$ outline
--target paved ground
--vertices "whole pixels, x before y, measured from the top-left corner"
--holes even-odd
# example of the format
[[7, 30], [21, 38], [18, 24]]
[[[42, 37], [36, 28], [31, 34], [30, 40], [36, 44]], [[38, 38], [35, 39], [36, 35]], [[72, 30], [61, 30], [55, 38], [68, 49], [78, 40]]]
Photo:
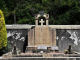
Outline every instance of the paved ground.
[[[20, 53], [23, 55], [35, 54], [41, 54], [39, 53]], [[47, 53], [48, 54], [65, 54], [63, 53]], [[46, 53], [45, 53], [45, 54], [46, 54]]]

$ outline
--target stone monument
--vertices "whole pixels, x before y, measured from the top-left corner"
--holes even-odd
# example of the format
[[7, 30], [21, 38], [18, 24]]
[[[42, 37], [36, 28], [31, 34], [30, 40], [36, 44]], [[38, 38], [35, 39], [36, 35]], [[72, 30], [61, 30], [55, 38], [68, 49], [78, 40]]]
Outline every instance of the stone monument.
[[[26, 50], [27, 52], [31, 52], [32, 54], [33, 50], [37, 50], [37, 48], [39, 45], [43, 45], [47, 46], [47, 50], [51, 50], [52, 45], [53, 46], [56, 46], [56, 30], [49, 27], [49, 14], [47, 14], [42, 11], [40, 11], [38, 15], [37, 13], [35, 16], [35, 27], [29, 30], [28, 33], [28, 45]], [[41, 21], [39, 21], [40, 24], [41, 22], [41, 25], [38, 25], [38, 21], [38, 19], [41, 17], [45, 17], [46, 21], [46, 22], [43, 21], [45, 20], [41, 19]], [[46, 23], [46, 25], [42, 25], [44, 24], [42, 23]]]

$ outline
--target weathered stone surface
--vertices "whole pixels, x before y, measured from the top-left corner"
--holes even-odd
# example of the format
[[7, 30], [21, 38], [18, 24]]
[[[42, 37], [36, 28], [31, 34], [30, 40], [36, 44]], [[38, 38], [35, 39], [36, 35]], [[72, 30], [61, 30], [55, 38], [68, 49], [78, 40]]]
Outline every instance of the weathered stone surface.
[[80, 25], [49, 25], [49, 27], [56, 29], [80, 29]]
[[56, 46], [56, 29], [52, 29], [52, 46]]
[[[80, 25], [50, 25], [48, 26], [54, 29], [80, 29]], [[21, 24], [23, 25], [18, 24], [16, 25], [6, 25], [6, 29], [29, 29], [33, 26], [35, 26], [35, 25], [31, 25]], [[37, 25], [39, 24], [35, 24]]]
[[38, 20], [35, 20], [35, 25], [38, 26]]
[[31, 50], [26, 50], [25, 53], [33, 53], [33, 51]]
[[33, 26], [30, 25], [24, 24], [14, 24], [12, 25], [6, 25], [6, 29], [29, 29]]
[[59, 46], [51, 46], [51, 50], [59, 50], [58, 47]]
[[[41, 25], [43, 26], [36, 26], [35, 28], [31, 29], [30, 30], [28, 33], [28, 46], [37, 46], [37, 49], [44, 49], [42, 50], [46, 49], [47, 51], [47, 48], [48, 47], [49, 47], [52, 46], [56, 46], [56, 30], [54, 29], [49, 28], [51, 27], [45, 26]], [[41, 45], [46, 45], [47, 46], [47, 47], [46, 47], [43, 46]], [[40, 46], [38, 45], [40, 45], [42, 46]], [[30, 48], [30, 50], [31, 50], [31, 49]], [[48, 50], [48, 51], [49, 51], [50, 50]]]
[[12, 57], [12, 52], [7, 53], [2, 55], [3, 58], [8, 57]]
[[31, 50], [29, 51], [37, 50], [37, 46], [28, 46], [26, 47], [26, 51], [29, 50], [27, 51]]
[[[38, 26], [36, 27], [35, 28], [35, 44], [36, 46], [41, 45], [52, 46], [52, 31], [48, 26], [42, 27]], [[53, 43], [55, 45], [56, 45], [54, 41]], [[55, 40], [56, 42], [56, 39]]]
[[50, 53], [55, 53], [55, 50], [50, 50]]
[[50, 25], [49, 24], [49, 21], [47, 19], [46, 21], [46, 26]]
[[53, 54], [54, 57], [64, 57], [64, 54]]
[[[57, 29], [57, 30], [55, 30], [57, 34], [57, 35], [55, 34], [55, 36], [58, 36], [59, 39], [57, 41], [56, 38], [51, 38], [52, 37], [52, 34], [54, 35], [54, 33], [52, 33], [53, 30], [51, 30], [49, 29], [49, 40], [52, 40], [52, 41], [50, 41], [49, 45], [51, 45], [51, 46], [54, 45], [54, 41], [53, 41], [55, 39], [57, 42], [56, 42], [59, 48], [59, 50], [60, 52], [64, 52], [64, 49], [68, 48], [68, 44], [71, 44], [74, 51], [77, 51], [80, 52], [80, 47], [79, 46], [80, 46], [80, 41], [79, 40], [80, 40], [80, 25], [49, 25], [49, 27], [51, 27], [51, 29], [54, 28], [54, 29]], [[6, 28], [7, 28], [7, 33], [8, 33], [8, 35], [12, 35], [11, 37], [8, 37], [9, 42], [10, 41], [10, 44], [12, 49], [15, 43], [15, 41], [17, 43], [17, 47], [21, 50], [22, 53], [24, 48], [25, 49], [26, 47], [23, 48], [23, 45], [26, 45], [27, 46], [26, 44], [24, 44], [26, 40], [28, 40], [28, 39], [26, 39], [27, 33], [28, 33], [28, 29], [30, 29], [32, 26], [35, 26], [35, 25], [6, 25]], [[75, 45], [74, 42], [76, 42], [77, 41], [78, 42], [78, 45]], [[19, 38], [16, 38], [17, 36], [19, 36], [19, 32], [21, 34]], [[75, 38], [74, 38], [75, 35], [73, 33], [75, 31], [75, 33], [77, 33]], [[69, 32], [67, 32], [68, 29], [70, 29], [71, 32], [69, 33]], [[32, 44], [32, 42], [31, 42], [31, 45], [34, 45], [34, 43]], [[40, 38], [36, 38], [38, 40], [38, 39], [40, 40]], [[30, 38], [31, 40], [36, 41]], [[30, 27], [30, 28], [28, 28], [28, 26]], [[30, 35], [33, 35], [33, 34], [30, 34]], [[39, 44], [36, 44], [36, 45], [39, 45]], [[48, 45], [48, 44], [45, 44], [45, 45]], [[53, 44], [51, 45], [52, 42]], [[63, 31], [61, 32], [61, 30]], [[63, 34], [62, 32], [64, 32]], [[72, 37], [72, 39], [70, 37]], [[77, 40], [76, 38], [78, 38]], [[26, 43], [28, 43], [27, 41]], [[72, 34], [69, 34], [72, 33]], [[71, 35], [74, 35], [74, 36]], [[41, 41], [38, 41], [41, 42]], [[44, 45], [44, 44], [41, 44]], [[41, 27], [39, 26], [39, 27]], [[76, 29], [74, 30], [74, 29]], [[58, 32], [58, 31], [60, 31]], [[54, 39], [52, 40], [52, 39]], [[75, 39], [73, 40], [73, 39]], [[59, 29], [59, 30], [58, 30]], [[65, 31], [65, 32], [64, 31]], [[38, 34], [38, 33], [37, 33]], [[40, 33], [39, 33], [40, 34]], [[34, 34], [35, 35], [35, 34]], [[45, 34], [44, 34], [45, 35]], [[24, 38], [24, 39], [23, 39]], [[35, 38], [34, 38], [35, 39]], [[45, 43], [45, 42], [44, 42]]]
[[80, 30], [74, 30], [76, 29], [72, 30], [68, 30], [62, 29], [57, 29], [59, 30], [55, 30], [57, 31], [57, 35], [58, 39], [56, 40], [58, 45], [59, 49], [60, 52], [64, 52], [65, 49], [68, 49], [69, 44], [71, 44], [73, 51], [75, 51], [80, 52], [80, 40], [79, 42], [80, 38]]
[[[80, 46], [80, 41], [78, 39], [75, 39], [75, 38], [79, 38], [80, 39], [80, 29], [79, 30], [76, 29], [76, 30], [69, 30], [69, 31], [71, 31], [72, 34], [69, 33], [69, 32], [67, 32], [68, 30], [65, 30], [63, 29], [63, 30], [56, 30], [56, 33], [57, 35], [56, 36], [58, 36], [58, 39], [56, 40], [57, 42], [56, 42], [59, 48], [59, 50], [60, 52], [64, 52], [64, 49], [67, 49], [69, 44], [71, 44], [74, 51], [77, 51], [80, 52], [80, 47], [79, 46]], [[23, 52], [23, 49], [26, 49], [26, 47], [23, 48], [23, 46], [25, 46], [26, 45], [27, 46], [27, 44], [28, 42], [27, 41], [28, 39], [27, 39], [27, 36], [28, 36], [28, 30], [25, 29], [7, 29], [7, 37], [9, 42], [10, 41], [10, 44], [12, 49], [15, 43], [18, 43], [16, 45], [21, 50], [21, 52]], [[53, 30], [51, 30], [49, 29], [50, 33], [49, 33], [49, 36], [50, 36], [49, 40], [52, 40], [53, 38], [51, 38], [52, 37], [52, 32]], [[75, 33], [77, 33], [77, 35], [75, 35], [75, 38], [74, 38], [73, 34], [74, 35], [73, 33], [75, 32]], [[78, 45], [75, 45], [75, 43], [74, 42], [76, 42], [76, 41], [78, 42]], [[53, 44], [51, 45], [52, 41], [50, 41], [50, 44], [48, 44], [52, 46]], [[20, 36], [17, 38], [17, 36]], [[70, 37], [72, 37], [71, 39]], [[74, 38], [74, 41], [73, 38]], [[44, 44], [41, 44], [44, 45]], [[53, 43], [55, 43], [53, 42]], [[34, 45], [32, 44], [32, 45]], [[39, 38], [38, 39], [39, 39]], [[46, 44], [47, 45], [47, 44]]]
[[43, 49], [47, 50], [47, 46], [43, 45], [39, 45], [38, 47], [37, 45], [37, 49]]
[[17, 45], [15, 46], [21, 50], [21, 52], [24, 52], [25, 48], [26, 50], [26, 46], [28, 43], [28, 38], [27, 40], [28, 36], [28, 29], [7, 29], [7, 40], [8, 40], [12, 50], [15, 43]]
[[34, 40], [34, 28], [28, 31], [28, 46], [34, 46], [35, 41]]
[[53, 57], [53, 54], [47, 54], [47, 57]]

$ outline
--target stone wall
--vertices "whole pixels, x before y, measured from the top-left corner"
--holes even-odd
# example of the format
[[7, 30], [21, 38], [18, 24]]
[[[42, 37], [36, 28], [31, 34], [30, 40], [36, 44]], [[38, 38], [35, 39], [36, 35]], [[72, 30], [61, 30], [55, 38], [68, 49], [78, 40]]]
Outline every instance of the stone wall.
[[11, 50], [16, 43], [17, 48], [18, 48], [22, 51], [20, 52], [24, 52], [26, 48], [27, 44], [28, 45], [27, 41], [28, 43], [27, 39], [28, 41], [28, 29], [7, 29], [7, 38], [10, 43], [11, 47]]
[[[59, 46], [59, 50], [60, 52], [64, 52], [64, 49], [67, 49], [69, 44], [71, 44], [73, 49], [74, 50], [80, 52], [80, 25], [69, 25], [71, 26], [67, 25], [49, 25], [49, 27], [57, 29], [56, 30], [56, 34], [57, 32], [56, 37], [56, 41], [58, 48]], [[11, 46], [12, 49], [15, 43], [16, 45], [21, 51], [21, 52], [25, 52], [23, 51], [25, 50], [27, 45], [28, 45], [28, 29], [29, 29], [33, 26], [35, 25], [6, 25], [7, 31], [7, 37], [10, 42]]]
[[74, 51], [76, 51], [80, 52], [80, 30], [74, 29], [70, 30], [72, 29], [58, 29], [57, 32], [57, 37], [56, 41], [57, 39], [57, 44], [59, 48], [59, 49], [62, 53], [64, 50], [64, 49], [68, 49], [69, 44], [71, 44], [72, 47]]

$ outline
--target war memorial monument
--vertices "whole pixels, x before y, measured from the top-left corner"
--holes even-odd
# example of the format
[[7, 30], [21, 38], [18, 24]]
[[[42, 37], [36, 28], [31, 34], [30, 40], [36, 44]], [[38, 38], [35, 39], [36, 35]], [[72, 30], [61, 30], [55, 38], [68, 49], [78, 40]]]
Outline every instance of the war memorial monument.
[[[1, 60], [6, 60], [6, 57], [8, 57], [7, 60], [10, 60], [8, 59], [13, 60], [37, 60], [39, 59], [42, 60], [40, 59], [45, 60], [53, 60], [51, 59], [56, 60], [79, 60], [80, 55], [79, 51], [80, 53], [80, 49], [79, 46], [80, 48], [79, 42], [80, 42], [79, 38], [80, 34], [79, 31], [80, 33], [80, 24], [79, 26], [75, 25], [76, 26], [72, 25], [71, 26], [69, 25], [64, 26], [60, 25], [49, 25], [49, 14], [47, 14], [42, 11], [42, 12], [37, 13], [39, 14], [35, 14], [35, 25], [28, 25], [30, 26], [23, 25], [19, 26], [21, 25], [16, 25], [6, 26], [8, 34], [8, 41], [9, 39], [11, 43], [9, 44], [12, 44], [12, 48], [14, 48], [11, 52], [8, 53], [3, 55], [4, 58]], [[21, 52], [17, 49], [15, 48], [18, 48], [22, 51]], [[18, 36], [16, 37], [15, 38], [15, 33]], [[21, 34], [24, 36], [19, 35]], [[14, 47], [15, 42], [16, 44]], [[39, 58], [34, 58], [37, 57]], [[44, 16], [44, 20], [43, 18]], [[44, 24], [45, 22], [45, 26]], [[26, 35], [26, 39], [25, 37]], [[23, 51], [24, 49], [24, 53]], [[23, 33], [20, 33], [21, 32]], [[50, 58], [51, 57], [53, 58]], [[77, 57], [79, 58], [76, 58]]]

